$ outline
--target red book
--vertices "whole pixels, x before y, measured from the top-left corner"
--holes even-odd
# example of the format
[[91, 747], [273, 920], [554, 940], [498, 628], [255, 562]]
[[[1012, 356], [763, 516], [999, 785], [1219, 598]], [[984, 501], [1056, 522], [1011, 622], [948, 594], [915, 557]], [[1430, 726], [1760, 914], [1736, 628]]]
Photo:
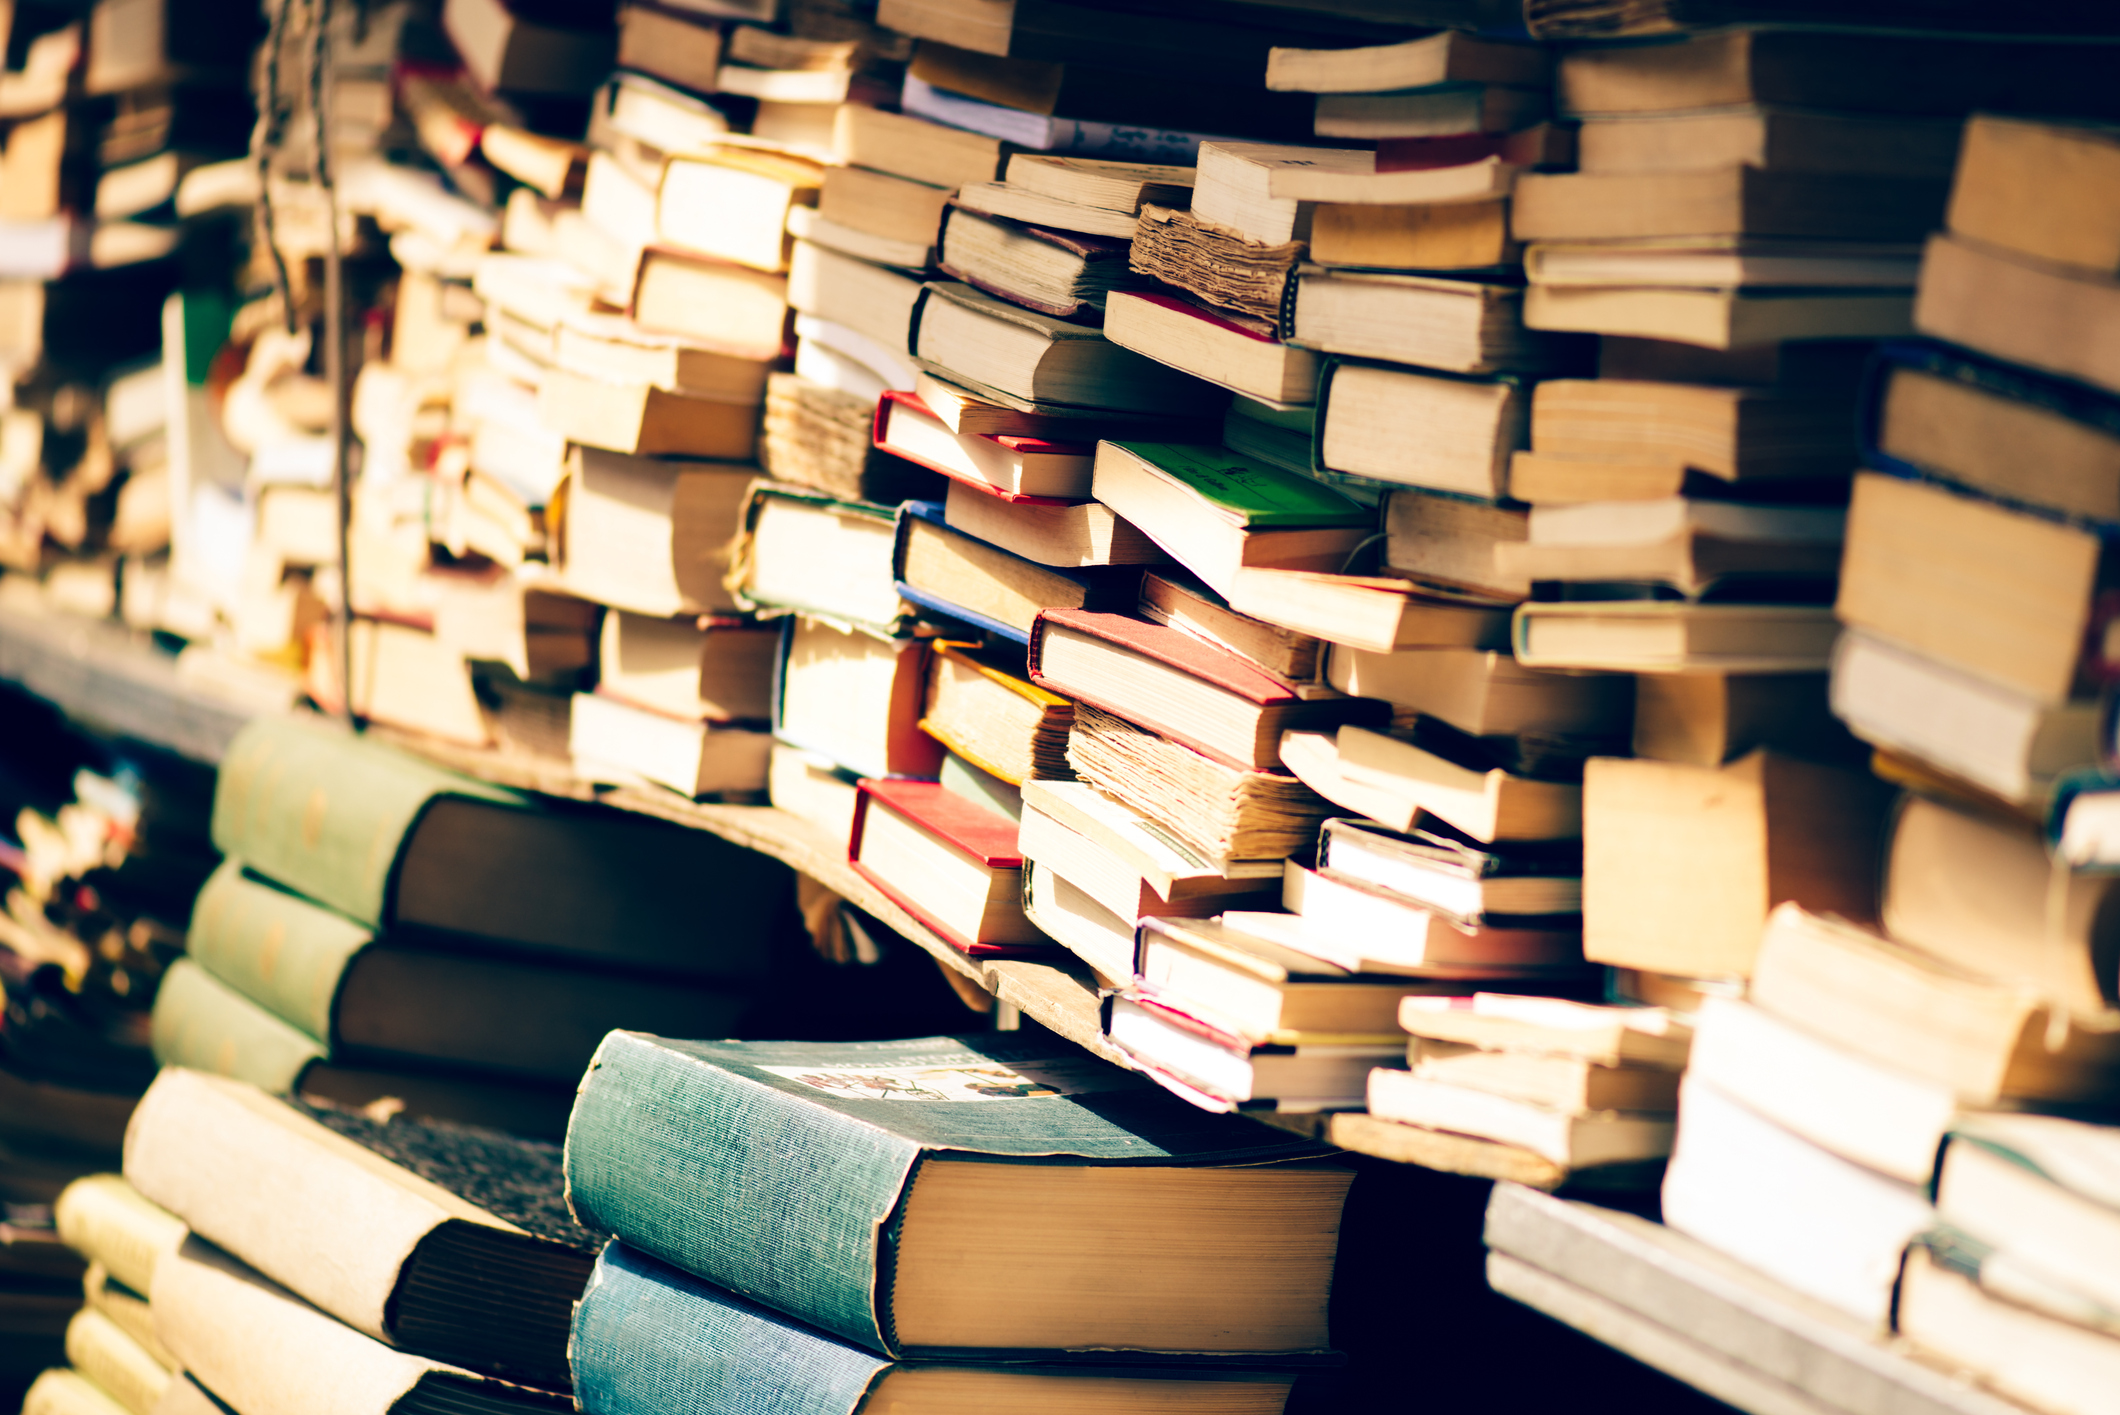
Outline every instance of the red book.
[[1009, 957], [1044, 952], [1051, 942], [1029, 922], [1021, 907], [1022, 858], [1017, 845], [1017, 824], [1007, 817], [931, 782], [868, 778], [859, 783], [848, 854], [854, 869], [938, 936], [972, 957]]
[[1031, 633], [1028, 674], [1039, 687], [1078, 699], [1180, 743], [1222, 763], [1244, 770], [1279, 770], [1279, 738], [1284, 731], [1333, 727], [1351, 722], [1378, 725], [1388, 718], [1389, 704], [1357, 697], [1306, 701], [1280, 681], [1236, 655], [1177, 630], [1123, 614], [1061, 609], [1040, 613]]

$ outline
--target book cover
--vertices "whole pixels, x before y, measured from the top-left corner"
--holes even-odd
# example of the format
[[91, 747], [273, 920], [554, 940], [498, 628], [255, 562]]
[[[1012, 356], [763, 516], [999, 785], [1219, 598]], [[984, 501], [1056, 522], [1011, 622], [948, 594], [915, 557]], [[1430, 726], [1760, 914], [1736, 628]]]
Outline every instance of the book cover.
[[[1082, 504], [1083, 498], [1043, 497], [1014, 492], [989, 482], [965, 476], [962, 472], [890, 442], [888, 434], [894, 409], [899, 407], [941, 422], [916, 392], [888, 388], [878, 398], [872, 434], [872, 446], [1013, 504], [1060, 507]], [[1038, 455], [1089, 456], [1094, 453], [1094, 442], [1066, 442], [1012, 434], [960, 433], [958, 438], [979, 438], [1015, 454]]]
[[[880, 801], [988, 869], [1020, 868], [1024, 861], [1016, 846], [1016, 822], [958, 796], [934, 782], [872, 779], [858, 783], [864, 798]], [[850, 859], [858, 853], [863, 812], [857, 811]]]
[[1165, 479], [1186, 489], [1228, 522], [1251, 529], [1368, 525], [1373, 519], [1373, 512], [1314, 480], [1279, 467], [1235, 457], [1223, 448], [1183, 444], [1117, 443]]
[[1123, 614], [1078, 610], [1050, 610], [1042, 613], [1030, 637], [1029, 673], [1033, 683], [1077, 699], [1085, 696], [1074, 686], [1049, 681], [1042, 673], [1041, 652], [1045, 634], [1052, 628], [1070, 629], [1173, 667], [1260, 706], [1297, 702], [1300, 696], [1281, 681], [1241, 657], [1184, 632]]
[[1009, 623], [912, 584], [905, 578], [909, 535], [915, 522], [925, 522], [989, 555], [1007, 557], [1031, 577], [1054, 577], [1080, 587], [1083, 601], [1090, 605], [1124, 605], [1133, 603], [1140, 577], [1137, 568], [1124, 566], [1061, 567], [1034, 564], [950, 526], [941, 502], [907, 500], [899, 507], [893, 569], [895, 585], [902, 598], [946, 618], [957, 620], [1021, 646], [1030, 644], [1030, 628]]
[[276, 880], [371, 927], [383, 921], [401, 848], [416, 824], [438, 797], [462, 797], [531, 809], [528, 797], [442, 769], [373, 739], [354, 736], [322, 722], [307, 723], [292, 717], [256, 717], [232, 742], [218, 772], [212, 821], [212, 842], [225, 855], [237, 857]]
[[1234, 1118], [1204, 1114], [1164, 1094], [1151, 1083], [1056, 1042], [990, 1036], [851, 1043], [680, 1041], [620, 1031], [609, 1036], [582, 1084], [566, 1146], [568, 1194], [578, 1220], [676, 1266], [873, 1351], [900, 1356], [890, 1323], [890, 1219], [925, 1158], [946, 1154], [1101, 1165], [1254, 1164], [1319, 1155], [1317, 1145]]

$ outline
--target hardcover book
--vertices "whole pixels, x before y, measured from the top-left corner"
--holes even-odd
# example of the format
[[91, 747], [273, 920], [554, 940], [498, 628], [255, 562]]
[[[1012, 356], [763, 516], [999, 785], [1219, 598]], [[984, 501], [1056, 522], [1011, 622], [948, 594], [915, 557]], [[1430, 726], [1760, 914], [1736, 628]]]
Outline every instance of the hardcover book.
[[848, 854], [855, 870], [953, 946], [975, 957], [1003, 957], [1044, 950], [1047, 940], [1023, 915], [1021, 880], [1023, 858], [1016, 845], [1017, 823], [1008, 816], [929, 781], [863, 780], [855, 808]]
[[[691, 1042], [620, 1032], [609, 1037], [584, 1082], [569, 1134], [568, 1193], [578, 1219], [687, 1271], [885, 1356], [1016, 1352], [1110, 1361], [1116, 1356], [1296, 1357], [1326, 1348], [1325, 1297], [1350, 1170], [1314, 1164], [1318, 1146], [1232, 1118], [1204, 1114], [1117, 1068], [1036, 1040], [931, 1038], [871, 1043]], [[1156, 1246], [1159, 1260], [1123, 1284], [1069, 1279], [1137, 1242]], [[1094, 1205], [1094, 1244], [1076, 1223], [1023, 1219], [1073, 1201]], [[1180, 1212], [1189, 1239], [1181, 1250], [1158, 1240]]]
[[1141, 572], [1126, 566], [1062, 568], [1037, 564], [950, 527], [940, 502], [907, 501], [899, 508], [894, 573], [900, 596], [924, 608], [1020, 644], [1028, 644], [1031, 626], [1041, 611], [1049, 609], [1115, 610], [1130, 607], [1136, 598]]

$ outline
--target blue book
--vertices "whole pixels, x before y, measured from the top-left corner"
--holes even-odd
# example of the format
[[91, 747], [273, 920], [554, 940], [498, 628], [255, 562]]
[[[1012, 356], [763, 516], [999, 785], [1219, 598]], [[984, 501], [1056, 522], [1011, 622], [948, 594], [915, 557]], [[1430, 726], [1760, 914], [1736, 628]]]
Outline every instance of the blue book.
[[582, 1223], [713, 1283], [887, 1357], [1086, 1360], [1152, 1359], [1312, 1361], [1329, 1356], [1325, 1312], [1342, 1206], [1351, 1174], [1322, 1147], [1240, 1117], [1208, 1114], [1063, 1042], [990, 1036], [851, 1043], [678, 1041], [619, 1031], [606, 1038], [582, 1083], [567, 1138], [569, 1200]]
[[604, 1250], [574, 1317], [570, 1351], [577, 1401], [586, 1415], [725, 1415], [849, 1415], [861, 1408], [899, 1413], [1065, 1409], [1085, 1414], [1199, 1410], [1200, 1415], [1274, 1415], [1283, 1410], [1297, 1378], [1293, 1372], [1193, 1368], [890, 1361], [784, 1317], [613, 1240]]
[[1036, 563], [949, 526], [941, 501], [907, 501], [898, 508], [893, 574], [899, 596], [934, 613], [958, 621], [1027, 648], [1031, 627], [1040, 609], [1132, 610], [1138, 598], [1142, 569], [1139, 565], [1062, 568]]

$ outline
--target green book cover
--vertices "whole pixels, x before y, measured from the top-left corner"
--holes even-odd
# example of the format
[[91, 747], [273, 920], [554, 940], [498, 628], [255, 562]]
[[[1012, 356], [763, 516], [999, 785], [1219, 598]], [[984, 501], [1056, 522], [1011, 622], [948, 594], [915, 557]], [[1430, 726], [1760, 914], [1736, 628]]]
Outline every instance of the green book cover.
[[1232, 522], [1255, 529], [1368, 525], [1374, 518], [1374, 511], [1305, 475], [1241, 456], [1219, 446], [1170, 443], [1115, 443], [1156, 472], [1191, 491]]
[[278, 1095], [291, 1091], [310, 1064], [327, 1059], [324, 1045], [213, 977], [191, 958], [179, 958], [169, 969], [158, 991], [151, 1018], [151, 1046], [158, 1063], [238, 1078]]
[[189, 955], [218, 980], [314, 1038], [327, 1041], [332, 1035], [332, 1006], [349, 961], [372, 942], [372, 931], [348, 918], [248, 875], [239, 861], [230, 858], [213, 874], [198, 897], [186, 943]]

